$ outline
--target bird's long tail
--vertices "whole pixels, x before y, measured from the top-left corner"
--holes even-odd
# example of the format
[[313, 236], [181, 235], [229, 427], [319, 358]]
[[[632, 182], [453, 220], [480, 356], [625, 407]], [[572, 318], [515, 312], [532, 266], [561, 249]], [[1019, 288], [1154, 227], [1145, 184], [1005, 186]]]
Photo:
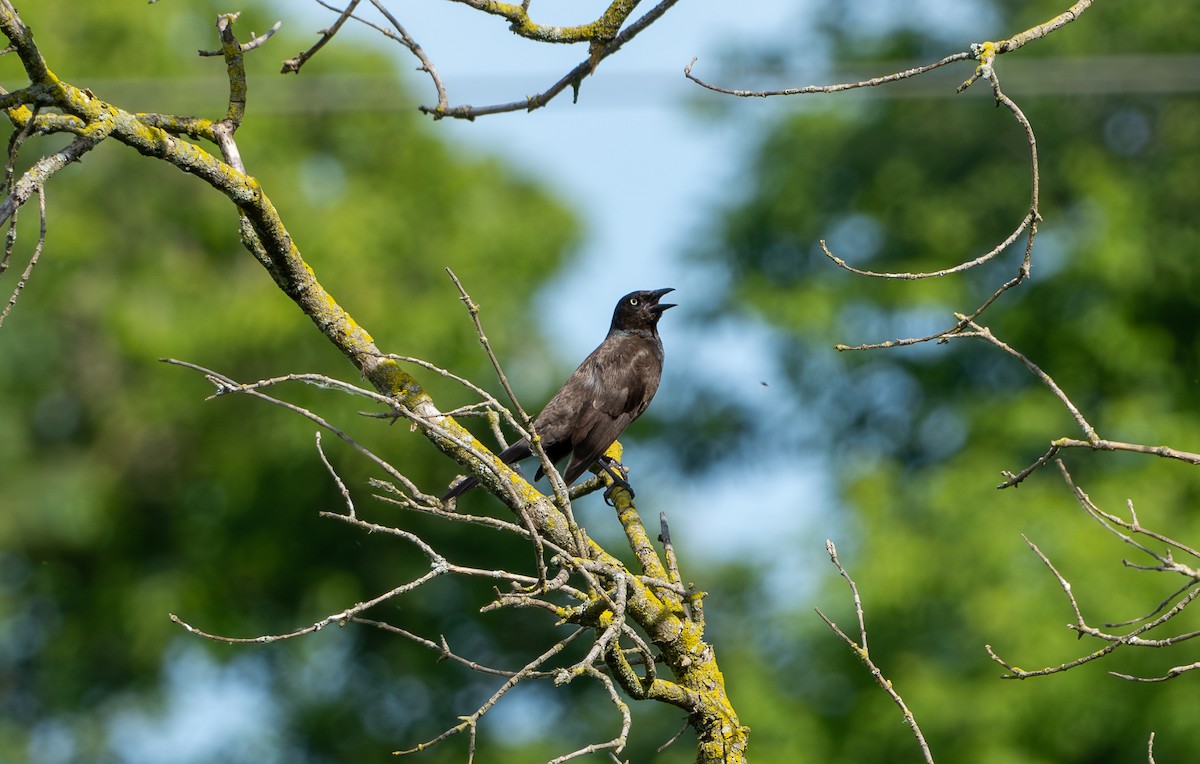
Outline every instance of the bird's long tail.
[[[527, 440], [523, 439], [505, 449], [497, 455], [500, 460], [510, 465], [532, 455], [532, 448]], [[442, 496], [442, 501], [445, 502], [457, 497], [479, 484], [476, 476], [468, 476], [452, 486], [448, 492]]]

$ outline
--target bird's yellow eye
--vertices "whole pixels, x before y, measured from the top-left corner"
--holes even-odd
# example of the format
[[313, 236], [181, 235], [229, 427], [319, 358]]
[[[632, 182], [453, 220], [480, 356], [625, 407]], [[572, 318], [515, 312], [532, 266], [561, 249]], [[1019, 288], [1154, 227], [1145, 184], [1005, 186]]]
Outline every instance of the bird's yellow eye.
[[631, 298], [629, 301], [630, 305], [634, 306], [638, 305], [638, 301], [639, 302], [637, 298]]

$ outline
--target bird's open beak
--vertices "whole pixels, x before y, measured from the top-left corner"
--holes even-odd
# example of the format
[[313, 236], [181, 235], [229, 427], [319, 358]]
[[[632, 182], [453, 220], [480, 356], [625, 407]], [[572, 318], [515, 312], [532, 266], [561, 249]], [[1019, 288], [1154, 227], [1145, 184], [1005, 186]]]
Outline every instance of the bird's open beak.
[[665, 288], [652, 291], [656, 302], [647, 309], [657, 314], [660, 314], [669, 308], [676, 307], [676, 304], [664, 303], [658, 303], [657, 300], [661, 299], [666, 294], [670, 292], [675, 291], [674, 288]]

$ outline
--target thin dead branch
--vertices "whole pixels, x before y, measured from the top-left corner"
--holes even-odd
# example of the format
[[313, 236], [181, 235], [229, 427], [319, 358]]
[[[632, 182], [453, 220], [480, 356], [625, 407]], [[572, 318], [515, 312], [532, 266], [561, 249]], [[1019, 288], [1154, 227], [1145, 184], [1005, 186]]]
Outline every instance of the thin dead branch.
[[[1154, 561], [1151, 565], [1135, 564], [1125, 560], [1125, 566], [1136, 570], [1180, 575], [1185, 582], [1144, 616], [1123, 621], [1106, 623], [1099, 627], [1091, 626], [1084, 617], [1075, 594], [1076, 589], [1035, 543], [1025, 538], [1027, 544], [1052, 574], [1066, 597], [1074, 617], [1068, 627], [1081, 637], [1086, 636], [1106, 643], [1095, 651], [1064, 663], [1035, 670], [1024, 670], [999, 657], [990, 645], [986, 646], [989, 657], [1007, 670], [1002, 677], [1021, 679], [1057, 674], [1100, 659], [1123, 647], [1164, 648], [1200, 637], [1200, 631], [1191, 631], [1160, 638], [1148, 638], [1144, 636], [1179, 617], [1200, 594], [1200, 572], [1195, 565], [1187, 565], [1176, 561], [1169, 549], [1174, 549], [1200, 560], [1200, 556], [1194, 550], [1159, 533], [1143, 528], [1138, 521], [1132, 503], [1128, 504], [1130, 519], [1126, 520], [1099, 508], [1075, 482], [1061, 460], [1055, 460], [1061, 475], [1081, 508], [1105, 530], [1118, 539]], [[1139, 681], [1165, 681], [1192, 670], [1192, 666], [1180, 666], [1157, 678], [1143, 679], [1119, 672], [1109, 672], [1117, 677]], [[1166, 545], [1168, 551], [1162, 553], [1138, 540], [1138, 535]], [[1135, 629], [1123, 634], [1111, 633], [1108, 629], [1136, 625]]]
[[860, 634], [860, 640], [858, 644], [818, 608], [815, 612], [839, 638], [847, 644], [867, 669], [878, 686], [888, 695], [901, 711], [904, 720], [917, 742], [925, 761], [929, 764], [933, 764], [934, 760], [928, 745], [914, 715], [893, 685], [871, 659], [867, 645], [867, 635], [864, 612], [857, 586], [839, 560], [835, 546], [831, 540], [826, 540], [826, 549], [831, 561], [850, 588]]

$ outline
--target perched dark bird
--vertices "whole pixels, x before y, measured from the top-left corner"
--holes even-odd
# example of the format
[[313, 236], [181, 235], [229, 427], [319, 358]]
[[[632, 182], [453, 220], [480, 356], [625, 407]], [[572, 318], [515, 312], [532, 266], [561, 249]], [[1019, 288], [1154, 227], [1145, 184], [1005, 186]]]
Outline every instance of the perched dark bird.
[[[534, 428], [550, 461], [556, 464], [570, 453], [571, 459], [563, 476], [568, 486], [598, 460], [629, 424], [646, 410], [659, 385], [665, 355], [656, 326], [663, 312], [676, 305], [659, 302], [672, 288], [631, 292], [616, 304], [607, 337], [578, 367], [535, 419]], [[497, 455], [504, 462], [510, 465], [534, 454], [530, 442], [523, 438]], [[477, 484], [476, 477], [468, 476], [450, 488], [443, 501], [459, 496]], [[536, 479], [543, 477], [544, 470], [539, 468]]]

